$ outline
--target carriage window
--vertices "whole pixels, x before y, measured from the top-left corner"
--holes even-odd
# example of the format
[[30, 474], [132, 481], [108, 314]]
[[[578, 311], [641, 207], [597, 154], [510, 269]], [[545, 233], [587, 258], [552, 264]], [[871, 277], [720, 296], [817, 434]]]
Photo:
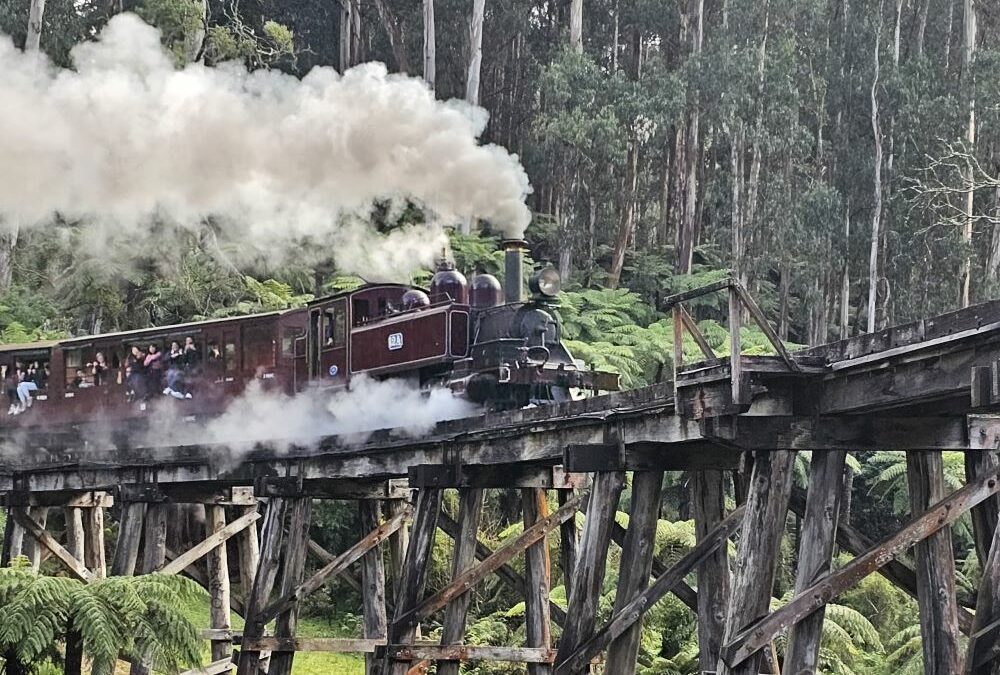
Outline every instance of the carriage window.
[[225, 369], [228, 373], [237, 370], [238, 364], [236, 356], [236, 346], [234, 342], [226, 341], [224, 345], [224, 355]]
[[79, 387], [84, 381], [86, 374], [84, 366], [85, 362], [85, 356], [83, 347], [76, 349], [69, 349], [64, 352], [65, 356], [65, 383], [70, 386], [74, 386]]
[[370, 319], [369, 304], [368, 300], [364, 299], [355, 299], [352, 306], [353, 312], [353, 325], [357, 326], [362, 325]]
[[273, 337], [274, 331], [272, 326], [247, 326], [243, 328], [242, 352], [243, 358], [243, 370], [252, 371], [261, 366], [270, 367], [274, 366], [274, 342]]
[[281, 347], [282, 356], [287, 357], [294, 357], [296, 349], [296, 340], [304, 334], [300, 328], [292, 327], [286, 327], [282, 336]]
[[325, 308], [323, 312], [323, 344], [325, 349], [343, 347], [346, 341], [346, 322], [342, 304], [338, 304], [333, 306]]

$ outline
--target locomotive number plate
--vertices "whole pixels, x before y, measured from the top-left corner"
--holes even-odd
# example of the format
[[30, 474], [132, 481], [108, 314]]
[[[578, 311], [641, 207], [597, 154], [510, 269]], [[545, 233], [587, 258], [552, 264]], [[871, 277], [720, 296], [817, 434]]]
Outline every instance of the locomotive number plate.
[[387, 340], [388, 348], [391, 351], [402, 349], [404, 344], [403, 339], [403, 333], [394, 333], [389, 335]]

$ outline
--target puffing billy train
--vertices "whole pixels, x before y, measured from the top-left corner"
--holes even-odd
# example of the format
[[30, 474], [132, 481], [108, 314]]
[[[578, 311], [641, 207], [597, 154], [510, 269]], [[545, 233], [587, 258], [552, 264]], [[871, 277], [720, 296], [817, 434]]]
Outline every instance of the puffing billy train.
[[[443, 258], [427, 291], [401, 284], [369, 284], [355, 290], [312, 301], [306, 307], [247, 316], [30, 344], [0, 346], [0, 369], [11, 404], [5, 415], [0, 409], [0, 428], [68, 429], [98, 419], [137, 420], [152, 414], [151, 401], [172, 393], [188, 419], [217, 415], [255, 379], [266, 389], [295, 394], [305, 389], [342, 388], [361, 373], [376, 378], [405, 378], [423, 386], [445, 386], [491, 408], [501, 409], [569, 399], [573, 392], [618, 389], [618, 375], [588, 370], [575, 361], [561, 340], [561, 329], [552, 308], [560, 283], [555, 269], [543, 268], [531, 275], [529, 298], [521, 284], [525, 241], [504, 241], [506, 289], [490, 274], [478, 274], [470, 282]], [[160, 380], [137, 393], [135, 378], [149, 352], [161, 353], [167, 363], [172, 343], [188, 344], [196, 359], [186, 358], [184, 371], [171, 380], [164, 364], [155, 369]], [[32, 379], [38, 390], [23, 391], [26, 376]], [[133, 347], [141, 349], [137, 363]], [[93, 366], [99, 360], [103, 373]]]

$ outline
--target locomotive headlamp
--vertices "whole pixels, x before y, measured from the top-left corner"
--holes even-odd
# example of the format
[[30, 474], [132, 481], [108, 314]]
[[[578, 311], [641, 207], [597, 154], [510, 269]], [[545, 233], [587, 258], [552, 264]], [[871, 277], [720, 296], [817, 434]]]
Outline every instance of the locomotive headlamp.
[[557, 296], [561, 288], [561, 280], [558, 271], [553, 267], [549, 266], [541, 269], [534, 273], [529, 281], [529, 287], [533, 294], [553, 298]]

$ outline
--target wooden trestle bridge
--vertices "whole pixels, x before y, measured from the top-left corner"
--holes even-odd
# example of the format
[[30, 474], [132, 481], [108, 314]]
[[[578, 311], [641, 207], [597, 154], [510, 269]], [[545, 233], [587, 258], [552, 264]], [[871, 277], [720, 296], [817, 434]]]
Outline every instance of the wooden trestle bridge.
[[[45, 549], [77, 577], [89, 581], [106, 574], [186, 573], [199, 579], [211, 593], [212, 673], [289, 675], [295, 653], [310, 650], [365, 652], [368, 672], [392, 675], [426, 672], [455, 675], [464, 661], [491, 660], [524, 663], [530, 675], [585, 673], [597, 662], [607, 675], [635, 673], [641, 618], [664, 594], [675, 593], [697, 616], [702, 671], [724, 673], [774, 672], [773, 638], [787, 632], [784, 674], [816, 673], [824, 606], [868, 574], [883, 574], [918, 599], [926, 673], [1000, 674], [1000, 459], [1000, 375], [1000, 301], [791, 354], [777, 344], [777, 357], [718, 358], [701, 338], [683, 305], [694, 293], [671, 298], [677, 331], [690, 330], [703, 347], [705, 361], [685, 366], [677, 353], [674, 382], [578, 401], [439, 423], [429, 435], [414, 440], [385, 429], [361, 439], [324, 438], [308, 449], [257, 447], [235, 462], [227, 449], [215, 447], [30, 449], [0, 465], [0, 489], [9, 511], [3, 557], [25, 553], [37, 563]], [[890, 538], [877, 543], [838, 520], [846, 452], [873, 449], [905, 451], [912, 518]], [[297, 602], [357, 563], [364, 606], [364, 639], [296, 638]], [[524, 594], [527, 642], [521, 647], [464, 644], [472, 588], [493, 573]], [[689, 471], [698, 544], [669, 568], [653, 558], [664, 471]], [[350, 549], [330, 554], [309, 539], [311, 504], [318, 499], [357, 500], [363, 532]], [[477, 540], [485, 489], [521, 489], [524, 533], [493, 551]], [[973, 611], [958, 603], [950, 526], [971, 509], [983, 575]], [[775, 612], [768, 608], [788, 508], [803, 516], [794, 598]], [[205, 529], [186, 550], [170, 550], [167, 538], [176, 504], [204, 505]], [[426, 588], [428, 562], [438, 529], [455, 540], [452, 581], [443, 588]], [[725, 281], [701, 291], [729, 293], [734, 353], [740, 353], [738, 324], [744, 315], [771, 329], [742, 287]], [[623, 548], [613, 615], [599, 624], [598, 607], [611, 542]], [[558, 537], [568, 592], [568, 612], [550, 602], [549, 536]], [[943, 480], [942, 450], [966, 451], [968, 483], [949, 495]], [[812, 451], [808, 491], [792, 487], [795, 452]], [[633, 472], [628, 528], [614, 521], [627, 471]], [[116, 546], [104, 556], [103, 524], [113, 503], [119, 526]], [[419, 625], [432, 617], [443, 622], [440, 642], [419, 639]], [[441, 511], [442, 494], [455, 488], [460, 496], [457, 522]], [[66, 530], [47, 531], [45, 514], [56, 508], [65, 511]], [[850, 564], [830, 570], [835, 544], [855, 555]], [[228, 555], [238, 552], [239, 592], [231, 591]], [[727, 513], [723, 485], [732, 477], [739, 506]], [[324, 565], [306, 579], [309, 553]], [[246, 618], [243, 632], [232, 631], [233, 612]], [[386, 584], [393, 584], [393, 607], [387, 611]], [[523, 575], [508, 563], [525, 555]], [[547, 509], [550, 491], [558, 495], [558, 509]], [[735, 560], [727, 554], [730, 538], [738, 542]], [[696, 589], [684, 581], [695, 572]]]

